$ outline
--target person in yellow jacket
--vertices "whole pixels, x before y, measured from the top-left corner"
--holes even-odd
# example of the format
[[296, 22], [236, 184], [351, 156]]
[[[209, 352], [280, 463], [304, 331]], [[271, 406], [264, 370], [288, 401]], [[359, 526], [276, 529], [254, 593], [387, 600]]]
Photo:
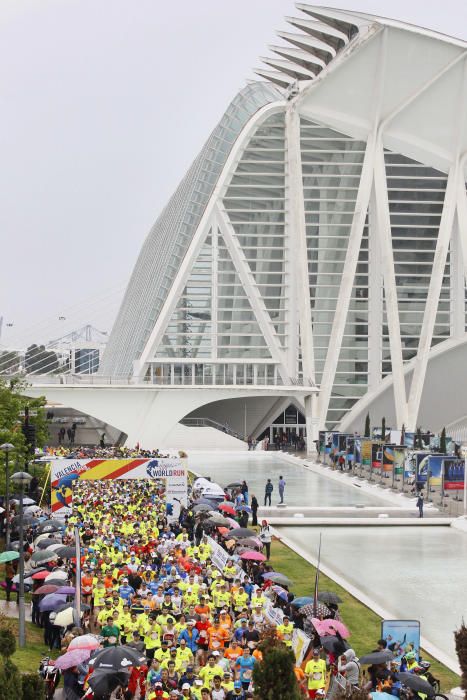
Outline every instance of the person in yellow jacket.
[[320, 649], [313, 649], [313, 658], [306, 663], [305, 670], [305, 676], [307, 680], [308, 694], [310, 699], [314, 699], [318, 690], [324, 689], [326, 685], [326, 662], [320, 658]]
[[287, 616], [284, 616], [282, 623], [278, 625], [276, 629], [277, 635], [283, 642], [287, 647], [292, 648], [292, 639], [293, 631], [294, 627]]

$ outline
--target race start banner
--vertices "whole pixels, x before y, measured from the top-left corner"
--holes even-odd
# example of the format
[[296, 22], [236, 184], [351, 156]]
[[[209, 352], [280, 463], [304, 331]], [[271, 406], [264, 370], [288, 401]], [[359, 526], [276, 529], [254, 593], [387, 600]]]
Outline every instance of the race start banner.
[[71, 511], [71, 506], [73, 494], [73, 487], [77, 480], [147, 479], [156, 479], [165, 481], [167, 514], [169, 521], [178, 518], [181, 505], [187, 505], [187, 468], [182, 458], [158, 458], [146, 459], [93, 459], [75, 460], [69, 459], [51, 460], [51, 505], [54, 518], [62, 518]]

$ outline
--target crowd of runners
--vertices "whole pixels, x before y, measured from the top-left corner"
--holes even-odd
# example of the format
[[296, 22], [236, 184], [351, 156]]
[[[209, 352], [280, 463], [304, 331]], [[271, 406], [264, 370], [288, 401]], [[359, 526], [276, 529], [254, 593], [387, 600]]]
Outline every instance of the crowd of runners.
[[[263, 663], [262, 640], [273, 637], [296, 654], [295, 678], [303, 697], [324, 697], [333, 678], [355, 687], [362, 683], [361, 664], [347, 641], [350, 632], [341, 621], [336, 594], [320, 595], [319, 600], [295, 598], [288, 578], [270, 566], [271, 533], [265, 520], [257, 531], [247, 529], [250, 510], [246, 481], [225, 492], [226, 502], [214, 504], [195, 490], [175, 520], [167, 508], [163, 480], [118, 480], [75, 482], [71, 511], [62, 523], [38, 517], [39, 527], [31, 523], [29, 543], [32, 554], [26, 554], [26, 572], [32, 587], [32, 621], [44, 628], [44, 640], [56, 661], [46, 666], [62, 672], [66, 700], [109, 698], [139, 699], [242, 700], [254, 697], [254, 668]], [[382, 662], [376, 656], [365, 687], [370, 691], [399, 693], [398, 671], [419, 672], [423, 671], [414, 655], [407, 654], [404, 667], [389, 664], [393, 656], [380, 639]], [[78, 584], [75, 533], [80, 531], [80, 581], [81, 605], [77, 619], [72, 607]], [[306, 653], [298, 653], [295, 636], [301, 635]]]

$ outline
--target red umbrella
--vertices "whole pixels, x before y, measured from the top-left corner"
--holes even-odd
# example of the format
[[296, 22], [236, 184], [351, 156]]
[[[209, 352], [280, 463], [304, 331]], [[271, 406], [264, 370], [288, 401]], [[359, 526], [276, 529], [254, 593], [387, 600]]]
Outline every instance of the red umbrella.
[[259, 552], [251, 550], [244, 552], [240, 555], [241, 559], [247, 560], [260, 561], [266, 561], [266, 556], [263, 554]]
[[49, 570], [43, 570], [32, 575], [32, 579], [35, 580], [43, 580], [49, 576], [50, 572]]
[[219, 527], [217, 528], [220, 533], [221, 534], [223, 535], [230, 531], [229, 530], [229, 529], [225, 527]]
[[231, 515], [235, 515], [235, 508], [229, 503], [222, 503], [218, 506], [218, 510], [222, 511]]
[[44, 584], [46, 585], [42, 585], [34, 591], [33, 590], [32, 595], [38, 595], [54, 593], [58, 590], [58, 586], [51, 584]]

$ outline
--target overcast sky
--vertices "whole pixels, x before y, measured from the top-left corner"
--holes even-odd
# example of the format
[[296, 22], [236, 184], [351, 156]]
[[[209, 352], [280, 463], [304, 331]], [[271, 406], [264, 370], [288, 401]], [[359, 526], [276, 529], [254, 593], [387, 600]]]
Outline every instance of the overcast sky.
[[[288, 29], [283, 16], [299, 14], [291, 0], [177, 0], [0, 0], [0, 230], [1, 234], [0, 315], [4, 317], [2, 344], [16, 346], [33, 341], [46, 341], [89, 322], [108, 332], [138, 253], [146, 234], [235, 93], [250, 79], [269, 43], [276, 43], [275, 30]], [[392, 17], [467, 39], [467, 0], [339, 0], [325, 4]]]

